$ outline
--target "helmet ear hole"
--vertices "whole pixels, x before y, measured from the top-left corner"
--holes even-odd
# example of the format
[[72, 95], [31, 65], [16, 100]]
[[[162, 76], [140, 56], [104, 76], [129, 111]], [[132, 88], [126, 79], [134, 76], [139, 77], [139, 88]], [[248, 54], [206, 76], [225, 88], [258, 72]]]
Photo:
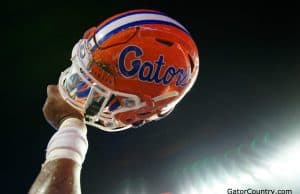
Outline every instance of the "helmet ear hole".
[[174, 43], [168, 40], [157, 38], [155, 38], [156, 41], [169, 47], [173, 45]]
[[189, 54], [188, 57], [189, 59], [191, 70], [192, 73], [194, 70], [195, 65], [193, 60], [191, 56]]

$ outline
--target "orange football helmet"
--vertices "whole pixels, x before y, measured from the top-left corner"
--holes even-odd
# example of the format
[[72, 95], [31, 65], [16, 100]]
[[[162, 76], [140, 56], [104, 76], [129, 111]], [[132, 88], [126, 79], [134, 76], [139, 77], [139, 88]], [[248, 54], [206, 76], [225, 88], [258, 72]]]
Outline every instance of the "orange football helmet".
[[171, 113], [177, 103], [183, 98], [193, 85], [197, 77], [199, 68], [199, 60], [197, 47], [187, 29], [175, 20], [160, 12], [152, 10], [132, 10], [114, 16], [87, 31], [82, 39], [74, 46], [71, 59], [72, 65], [61, 74], [59, 81], [59, 91], [66, 101], [85, 114], [85, 123], [110, 132], [120, 131], [132, 127], [137, 127], [147, 122], [160, 119]]

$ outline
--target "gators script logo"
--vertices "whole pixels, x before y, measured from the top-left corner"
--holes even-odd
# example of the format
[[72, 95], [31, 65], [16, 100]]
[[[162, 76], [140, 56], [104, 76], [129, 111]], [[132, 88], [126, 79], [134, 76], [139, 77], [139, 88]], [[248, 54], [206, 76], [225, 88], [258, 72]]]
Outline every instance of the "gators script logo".
[[[156, 61], [142, 61], [140, 57], [143, 56], [143, 50], [139, 47], [132, 45], [125, 47], [122, 51], [119, 56], [118, 63], [118, 68], [123, 77], [138, 77], [139, 80], [147, 82], [154, 82], [160, 84], [169, 85], [174, 79], [176, 86], [185, 86], [188, 82], [190, 78], [190, 72], [186, 69], [179, 68], [175, 68], [172, 64], [168, 65], [169, 66], [163, 73], [161, 69], [165, 64], [164, 57], [163, 55], [159, 55]], [[130, 52], [135, 53], [135, 58], [130, 61], [130, 67], [125, 64], [126, 58]]]

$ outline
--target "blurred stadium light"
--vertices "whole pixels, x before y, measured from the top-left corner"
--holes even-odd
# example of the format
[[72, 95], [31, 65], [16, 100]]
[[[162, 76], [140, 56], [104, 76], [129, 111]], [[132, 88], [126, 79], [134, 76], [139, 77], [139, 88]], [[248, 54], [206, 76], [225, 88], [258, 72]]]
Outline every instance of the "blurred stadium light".
[[[223, 157], [218, 159], [219, 163], [212, 162], [208, 165], [207, 162], [201, 162], [197, 169], [198, 179], [196, 175], [190, 179], [184, 179], [191, 185], [184, 189], [181, 194], [220, 194], [229, 193], [228, 189], [232, 188], [233, 189], [246, 190], [250, 188], [255, 190], [266, 189], [274, 190], [283, 189], [282, 194], [289, 194], [291, 189], [293, 194], [300, 193], [300, 143], [298, 134], [289, 138], [276, 139], [279, 141], [270, 141], [269, 133], [264, 136], [254, 140], [249, 145], [242, 145], [233, 151], [225, 153]], [[207, 159], [212, 161], [212, 159]]]

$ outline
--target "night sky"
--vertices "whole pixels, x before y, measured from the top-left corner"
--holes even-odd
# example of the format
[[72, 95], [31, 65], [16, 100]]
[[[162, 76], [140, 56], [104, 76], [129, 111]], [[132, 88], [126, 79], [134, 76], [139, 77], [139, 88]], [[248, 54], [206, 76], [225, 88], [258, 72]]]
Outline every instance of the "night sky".
[[188, 29], [198, 46], [200, 57], [200, 72], [195, 85], [185, 98], [180, 102], [171, 115], [161, 121], [150, 123], [140, 128], [114, 133], [108, 133], [92, 127], [88, 128], [89, 149], [82, 170], [81, 182], [83, 194], [113, 193], [125, 193], [126, 188], [132, 194], [159, 194], [166, 191], [176, 193], [183, 179], [190, 176], [189, 171], [197, 172], [196, 163], [213, 157], [221, 161], [225, 154], [236, 149], [241, 144], [249, 146], [265, 137], [269, 138], [268, 144], [279, 146], [286, 144], [290, 135], [295, 134], [300, 126], [300, 54], [299, 6], [282, 1], [274, 3], [247, 1], [248, 3], [205, 1], [182, 1], [135, 1], [104, 1], [63, 3], [28, 2], [12, 5], [7, 10], [6, 28], [2, 30], [7, 34], [1, 38], [4, 43], [2, 63], [2, 113], [4, 118], [2, 122], [2, 174], [4, 193], [26, 193], [39, 172], [45, 157], [45, 148], [50, 138], [55, 131], [43, 118], [42, 107], [46, 97], [46, 88], [48, 84], [56, 84], [61, 71], [71, 64], [69, 60], [73, 46], [81, 37], [86, 29], [117, 13], [136, 8], [156, 9], [166, 13], [180, 22]]

